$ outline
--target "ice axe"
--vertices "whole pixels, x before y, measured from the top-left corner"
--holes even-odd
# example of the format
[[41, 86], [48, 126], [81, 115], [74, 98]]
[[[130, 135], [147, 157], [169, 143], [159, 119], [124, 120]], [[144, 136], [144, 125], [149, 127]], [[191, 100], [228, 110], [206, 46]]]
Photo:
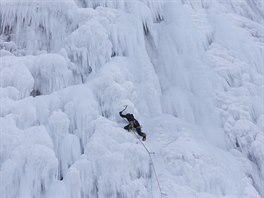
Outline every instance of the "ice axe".
[[127, 109], [128, 105], [125, 105], [123, 110], [121, 112], [125, 111]]

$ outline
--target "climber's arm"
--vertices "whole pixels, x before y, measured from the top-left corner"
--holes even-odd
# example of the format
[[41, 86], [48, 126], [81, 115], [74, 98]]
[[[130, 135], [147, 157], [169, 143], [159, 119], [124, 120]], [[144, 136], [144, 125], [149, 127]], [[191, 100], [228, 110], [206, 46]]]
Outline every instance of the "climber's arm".
[[119, 114], [122, 118], [126, 118], [127, 120], [127, 116], [123, 114], [123, 111], [120, 111]]

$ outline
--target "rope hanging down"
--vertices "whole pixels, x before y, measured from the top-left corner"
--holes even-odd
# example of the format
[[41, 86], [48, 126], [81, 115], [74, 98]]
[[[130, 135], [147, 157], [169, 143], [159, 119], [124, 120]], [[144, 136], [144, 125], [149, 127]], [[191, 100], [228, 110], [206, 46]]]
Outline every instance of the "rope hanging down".
[[162, 192], [159, 181], [157, 175], [155, 167], [151, 154], [155, 154], [154, 152], [150, 152], [145, 145], [136, 134], [133, 130], [133, 132], [134, 134], [143, 146], [147, 152], [149, 156], [151, 163], [151, 164], [153, 168], [154, 173], [159, 189], [160, 193], [160, 197], [162, 198], [163, 195], [167, 195], [166, 194]]
[[[153, 168], [154, 173], [159, 189], [160, 193], [160, 197], [162, 198], [163, 195], [168, 195], [164, 193], [163, 193], [161, 189], [159, 181], [157, 175], [155, 167], [153, 160], [151, 156], [151, 154], [155, 154], [154, 152], [150, 152], [145, 145], [136, 134], [133, 130], [133, 132], [134, 134], [140, 142], [144, 148], [147, 152], [149, 156], [151, 163], [151, 164]], [[122, 112], [125, 111], [128, 105], [125, 105], [124, 110], [123, 108]]]

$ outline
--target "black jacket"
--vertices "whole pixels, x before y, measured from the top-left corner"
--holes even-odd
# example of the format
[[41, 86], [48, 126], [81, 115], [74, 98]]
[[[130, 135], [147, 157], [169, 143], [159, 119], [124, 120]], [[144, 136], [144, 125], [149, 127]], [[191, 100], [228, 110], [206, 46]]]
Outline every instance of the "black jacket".
[[124, 114], [121, 113], [123, 112], [119, 112], [119, 114], [122, 118], [126, 118], [128, 121], [129, 122], [134, 122], [134, 127], [136, 128], [140, 126], [139, 122], [134, 118], [133, 114], [131, 114], [129, 113], [124, 115]]

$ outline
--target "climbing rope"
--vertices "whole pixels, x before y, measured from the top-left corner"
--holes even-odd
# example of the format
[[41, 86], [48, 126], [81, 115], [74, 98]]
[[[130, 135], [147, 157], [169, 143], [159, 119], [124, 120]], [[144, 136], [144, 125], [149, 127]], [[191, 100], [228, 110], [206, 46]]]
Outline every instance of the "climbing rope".
[[[154, 173], [159, 189], [160, 193], [160, 197], [162, 198], [164, 194], [165, 196], [166, 194], [162, 192], [158, 178], [155, 167], [151, 154], [155, 154], [154, 152], [150, 152], [143, 142], [142, 142], [135, 132], [134, 130], [133, 132], [134, 134], [142, 145], [147, 152], [149, 156], [151, 164], [153, 168]], [[125, 109], [126, 111], [126, 109], [128, 105], [125, 105], [124, 110], [123, 108], [122, 113]], [[123, 118], [124, 120], [126, 119], [124, 118]]]
[[163, 195], [167, 195], [166, 194], [162, 192], [158, 178], [155, 167], [151, 154], [155, 154], [154, 152], [150, 152], [145, 145], [140, 139], [135, 132], [134, 130], [133, 132], [134, 134], [140, 142], [147, 152], [149, 156], [151, 164], [153, 168], [154, 173], [159, 189], [160, 193], [160, 197], [162, 198]]

